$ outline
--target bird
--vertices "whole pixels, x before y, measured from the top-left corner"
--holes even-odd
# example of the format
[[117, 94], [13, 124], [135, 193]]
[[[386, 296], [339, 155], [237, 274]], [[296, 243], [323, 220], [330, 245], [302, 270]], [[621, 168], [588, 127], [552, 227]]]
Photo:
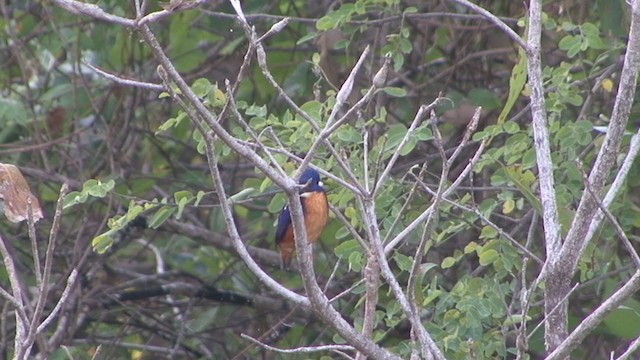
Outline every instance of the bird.
[[[303, 172], [298, 181], [299, 185], [304, 185], [300, 191], [300, 199], [302, 207], [306, 232], [309, 243], [313, 244], [318, 240], [328, 221], [329, 214], [328, 199], [319, 174], [316, 170], [309, 168]], [[290, 211], [288, 206], [284, 206], [280, 213], [277, 224], [275, 235], [275, 242], [281, 255], [282, 267], [288, 270], [296, 249]]]

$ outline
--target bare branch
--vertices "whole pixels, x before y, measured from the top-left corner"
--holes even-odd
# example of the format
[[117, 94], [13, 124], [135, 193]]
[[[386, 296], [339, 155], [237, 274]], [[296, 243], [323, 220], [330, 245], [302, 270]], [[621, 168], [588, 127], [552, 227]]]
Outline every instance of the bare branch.
[[174, 81], [182, 93], [186, 98], [194, 107], [200, 117], [205, 120], [208, 126], [213, 130], [216, 135], [237, 153], [251, 162], [276, 184], [284, 189], [291, 189], [296, 187], [295, 182], [281, 175], [264, 160], [259, 157], [257, 153], [248, 147], [242, 144], [228, 132], [224, 128], [217, 120], [214, 114], [209, 111], [182, 78], [164, 52], [151, 30], [144, 24], [140, 29], [145, 40], [169, 77]]
[[476, 12], [489, 21], [495, 25], [504, 33], [508, 36], [523, 49], [528, 52], [530, 51], [530, 44], [528, 44], [513, 30], [498, 17], [494, 15], [490, 12], [483, 8], [466, 0], [450, 0], [464, 6]]
[[[529, 338], [526, 340], [530, 340], [535, 333], [542, 325], [546, 326], [547, 322], [546, 320], [548, 316], [553, 316], [556, 311], [562, 310], [562, 306], [566, 306], [568, 299], [578, 287], [580, 283], [577, 283], [562, 296], [559, 302], [556, 303], [554, 307], [547, 312], [545, 312], [545, 317], [542, 322], [541, 322], [535, 327], [531, 331], [527, 336]], [[533, 285], [529, 288], [535, 289], [536, 282], [534, 281]], [[529, 292], [530, 296], [533, 292]], [[528, 298], [527, 301], [531, 301]]]
[[[368, 338], [372, 338], [373, 331], [375, 327], [376, 313], [376, 307], [378, 303], [379, 296], [380, 276], [380, 266], [377, 258], [371, 250], [369, 246], [364, 247], [366, 255], [367, 261], [363, 272], [366, 289], [365, 294], [365, 299], [362, 323], [362, 335]], [[364, 354], [359, 352], [356, 357], [357, 360], [362, 360], [367, 358]]]
[[397, 147], [378, 180], [370, 195], [371, 196], [375, 196], [385, 182], [390, 172], [400, 155], [401, 150], [414, 135], [416, 128], [421, 125], [424, 117], [442, 101], [442, 98], [438, 98], [428, 105], [422, 105], [416, 114], [407, 132]]
[[625, 360], [630, 358], [630, 356], [640, 348], [640, 336], [639, 336], [632, 342], [624, 353], [617, 358], [615, 359], [618, 360]]
[[74, 14], [87, 16], [107, 22], [116, 24], [130, 28], [136, 27], [136, 23], [134, 20], [125, 18], [108, 13], [103, 10], [97, 5], [73, 0], [52, 0], [55, 4]]
[[159, 91], [165, 91], [165, 87], [160, 84], [149, 83], [131, 79], [126, 78], [120, 75], [115, 74], [101, 69], [96, 67], [89, 63], [82, 63], [91, 69], [98, 74], [118, 84], [126, 86], [137, 87], [150, 90]]
[[[631, 139], [629, 150], [620, 168], [617, 173], [615, 178], [601, 204], [607, 209], [623, 188], [623, 186], [626, 180], [632, 165], [637, 157], [640, 150], [640, 128], [637, 133]], [[581, 244], [580, 253], [584, 253], [586, 247], [593, 238], [600, 226], [604, 217], [604, 213], [599, 209], [590, 225], [584, 242]]]
[[[200, 6], [210, 1], [210, 0], [187, 0], [183, 1], [170, 1], [164, 10], [151, 13], [141, 18], [137, 24], [138, 26], [145, 25], [151, 23], [156, 22], [177, 12], [180, 11], [192, 9]], [[171, 7], [170, 3], [179, 3], [179, 6]]]
[[542, 18], [541, 1], [533, 0], [530, 4], [529, 25], [527, 41], [530, 47], [527, 64], [529, 79], [529, 84], [531, 88], [531, 112], [533, 120], [534, 139], [536, 152], [540, 186], [540, 194], [543, 212], [543, 222], [545, 234], [545, 242], [547, 255], [552, 257], [556, 256], [560, 247], [560, 231], [553, 173], [553, 163], [551, 157], [549, 135], [545, 104], [542, 74], [541, 55], [541, 38]]
[[[534, 140], [539, 178], [540, 194], [547, 260], [547, 265], [554, 265], [560, 258], [561, 236], [555, 189], [555, 184], [551, 154], [544, 94], [541, 57], [542, 15], [542, 0], [531, 0], [529, 9], [527, 41], [528, 45], [527, 58], [527, 68], [531, 92], [530, 101], [534, 135]], [[557, 345], [566, 335], [567, 303], [563, 300], [568, 291], [570, 275], [568, 279], [560, 274], [554, 274], [559, 276], [546, 283], [544, 296], [545, 322], [545, 345], [547, 350], [554, 349]]]
[[398, 281], [392, 271], [390, 267], [381, 241], [380, 232], [375, 213], [375, 202], [374, 198], [369, 198], [363, 199], [357, 198], [362, 214], [366, 232], [370, 241], [372, 252], [377, 257], [377, 261], [380, 265], [381, 272], [382, 276], [390, 287], [391, 291], [410, 322], [412, 327], [412, 332], [417, 335], [421, 354], [427, 359], [433, 357], [438, 360], [445, 360], [444, 356], [422, 323], [419, 314], [413, 310]]
[[[47, 300], [50, 286], [49, 281], [51, 274], [53, 264], [53, 260], [63, 211], [64, 199], [68, 191], [68, 186], [65, 182], [61, 187], [57, 203], [54, 217], [51, 229], [49, 232], [49, 238], [46, 251], [44, 268], [42, 273], [38, 291], [38, 296], [36, 299], [36, 303], [28, 331], [21, 350], [16, 352], [18, 360], [28, 356], [35, 340], [37, 334], [41, 316]], [[39, 262], [39, 259], [34, 260]], [[75, 277], [72, 279], [75, 281]]]
[[58, 314], [63, 305], [69, 300], [69, 296], [75, 284], [77, 277], [78, 271], [75, 269], [73, 269], [67, 280], [67, 284], [54, 308], [48, 316], [38, 325], [36, 333], [38, 334], [42, 332], [55, 318]]
[[356, 74], [362, 65], [369, 52], [369, 47], [367, 46], [363, 51], [359, 59], [352, 69], [349, 76], [340, 89], [336, 97], [336, 102], [328, 119], [324, 128], [309, 149], [302, 163], [294, 176], [296, 178], [300, 176], [314, 157], [321, 142], [330, 136], [332, 132], [338, 128], [329, 129], [338, 113], [347, 100], [348, 97], [351, 93], [355, 79]]
[[321, 345], [306, 347], [300, 347], [292, 349], [283, 349], [274, 347], [266, 344], [252, 337], [245, 334], [240, 334], [241, 337], [248, 340], [257, 345], [264, 348], [275, 352], [288, 354], [307, 353], [311, 353], [323, 351], [333, 351], [337, 350], [346, 351], [352, 351], [355, 349], [351, 346], [347, 345]]
[[[385, 245], [384, 251], [387, 256], [403, 239], [428, 217], [430, 212], [433, 211], [433, 206], [429, 206], [428, 208], [408, 225], [397, 235]], [[474, 155], [455, 181], [447, 188], [443, 194], [443, 198], [445, 198], [455, 191], [462, 182], [470, 173], [486, 147], [486, 138], [480, 144]]]
[[16, 354], [23, 352], [23, 348], [27, 335], [29, 323], [28, 319], [26, 315], [25, 307], [27, 303], [22, 292], [22, 285], [14, 263], [13, 257], [6, 246], [4, 240], [0, 234], [0, 254], [2, 254], [4, 265], [11, 285], [13, 296], [20, 306], [15, 308], [15, 313], [16, 329], [14, 343], [14, 350]]
[[588, 181], [586, 173], [584, 173], [581, 163], [579, 163], [578, 167], [583, 173], [583, 180], [587, 191], [595, 200], [600, 210], [605, 216], [614, 229], [617, 235], [631, 257], [637, 269], [640, 270], [640, 257], [628, 238], [627, 237], [624, 231], [616, 219], [611, 213], [605, 206], [591, 187]]
[[620, 289], [613, 294], [603, 303], [581, 322], [569, 336], [561, 342], [555, 350], [544, 359], [546, 360], [555, 360], [567, 358], [572, 350], [581, 345], [583, 341], [607, 316], [635, 294], [640, 288], [640, 269], [634, 273], [634, 274]]
[[[288, 95], [275, 79], [269, 70], [266, 60], [266, 53], [261, 43], [257, 41], [258, 37], [254, 30], [249, 25], [244, 14], [240, 8], [239, 2], [235, 0], [230, 0], [237, 12], [240, 22], [244, 29], [251, 44], [255, 47], [258, 64], [263, 74], [278, 93], [293, 110], [309, 123], [312, 128], [320, 135], [321, 129], [315, 120], [307, 113], [298, 106]], [[322, 139], [324, 145], [329, 151], [334, 159], [350, 178], [352, 183], [358, 190], [358, 194], [364, 194], [364, 190], [353, 173], [351, 172], [347, 163], [342, 159], [337, 151], [327, 138]]]
[[398, 357], [381, 348], [370, 339], [355, 331], [353, 327], [346, 322], [330, 303], [328, 299], [319, 287], [316, 281], [313, 266], [311, 245], [308, 243], [306, 231], [304, 224], [304, 217], [299, 194], [295, 192], [292, 194], [287, 194], [289, 206], [291, 212], [297, 258], [301, 269], [302, 278], [313, 309], [317, 316], [330, 325], [343, 337], [352, 345], [368, 356], [377, 359], [399, 359]]
[[[595, 163], [589, 177], [589, 182], [594, 192], [599, 194], [603, 188], [606, 180], [618, 154], [620, 145], [634, 100], [640, 62], [640, 1], [634, 0], [631, 6], [632, 18], [627, 49], [621, 74], [617, 95], [607, 133]], [[586, 237], [598, 208], [596, 201], [586, 191], [582, 197], [570, 229], [559, 255], [563, 260], [562, 272], [570, 277], [574, 273], [583, 250], [590, 239]]]

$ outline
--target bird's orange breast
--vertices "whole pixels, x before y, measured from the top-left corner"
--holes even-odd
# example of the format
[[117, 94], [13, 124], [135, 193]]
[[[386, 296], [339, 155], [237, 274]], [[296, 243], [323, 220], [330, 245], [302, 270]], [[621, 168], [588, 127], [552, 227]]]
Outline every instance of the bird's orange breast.
[[[301, 195], [301, 201], [303, 206], [306, 232], [308, 241], [312, 244], [319, 239], [322, 232], [328, 221], [329, 211], [327, 198], [325, 192], [312, 192]], [[281, 240], [278, 244], [284, 265], [288, 266], [292, 260], [295, 247], [293, 228], [292, 224], [289, 224]]]
[[305, 216], [305, 225], [307, 233], [307, 237], [310, 243], [316, 242], [320, 236], [328, 220], [328, 204], [326, 194], [321, 192], [306, 193], [302, 200], [304, 202]]

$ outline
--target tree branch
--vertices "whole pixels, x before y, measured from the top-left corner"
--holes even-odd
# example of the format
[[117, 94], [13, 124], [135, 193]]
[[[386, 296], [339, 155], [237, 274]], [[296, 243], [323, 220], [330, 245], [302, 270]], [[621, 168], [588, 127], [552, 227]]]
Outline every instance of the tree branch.
[[640, 269], [634, 273], [634, 274], [620, 289], [613, 294], [576, 327], [574, 331], [565, 339], [560, 343], [554, 351], [545, 358], [545, 360], [557, 360], [567, 358], [573, 349], [582, 344], [583, 340], [604, 320], [606, 316], [619, 307], [625, 301], [635, 294], [640, 288]]

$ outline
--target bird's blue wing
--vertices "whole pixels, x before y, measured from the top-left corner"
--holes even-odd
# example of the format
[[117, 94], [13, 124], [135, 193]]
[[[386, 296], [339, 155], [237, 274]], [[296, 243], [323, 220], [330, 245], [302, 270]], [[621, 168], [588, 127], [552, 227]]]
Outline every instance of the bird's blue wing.
[[290, 212], [288, 206], [285, 206], [281, 212], [278, 219], [275, 236], [275, 243], [278, 244], [281, 242], [287, 230], [291, 223], [291, 217]]
[[[291, 224], [291, 214], [288, 206], [285, 206], [282, 210], [279, 216], [275, 236], [275, 241], [276, 245], [281, 242], [288, 228]], [[305, 206], [305, 202], [303, 198], [301, 198], [301, 202], [303, 213], [307, 212], [306, 211]]]

